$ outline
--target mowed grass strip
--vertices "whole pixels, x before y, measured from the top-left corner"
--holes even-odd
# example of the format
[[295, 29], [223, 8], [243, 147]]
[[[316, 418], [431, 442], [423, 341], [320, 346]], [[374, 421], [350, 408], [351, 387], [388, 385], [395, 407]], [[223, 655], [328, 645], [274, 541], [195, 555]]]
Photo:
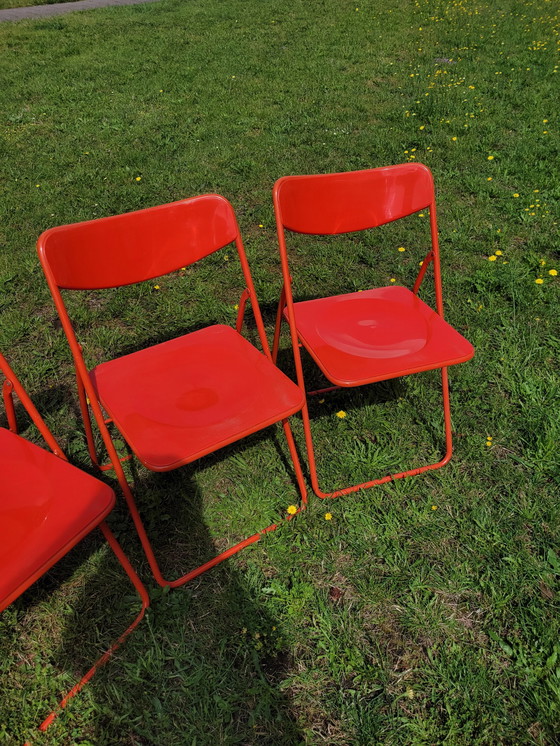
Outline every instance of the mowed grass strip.
[[[330, 172], [419, 160], [431, 167], [437, 184], [446, 317], [476, 346], [475, 360], [450, 371], [455, 442], [454, 460], [440, 471], [312, 507], [283, 529], [186, 588], [169, 593], [156, 590], [149, 619], [42, 739], [50, 744], [432, 744], [556, 744], [560, 712], [558, 440], [559, 125], [557, 112], [559, 9], [555, 2], [407, 2], [397, 9], [390, 2], [163, 2], [0, 26], [2, 65], [2, 174], [0, 208], [0, 343], [75, 463], [89, 467], [69, 355], [34, 251], [37, 234], [52, 225], [110, 215], [215, 190], [231, 200], [238, 213], [269, 331], [281, 285], [271, 202], [272, 183], [282, 174]], [[134, 612], [134, 597], [102, 543], [92, 538], [0, 617], [0, 738], [19, 744]], [[275, 428], [172, 475], [135, 473], [140, 509], [166, 570], [178, 572], [200, 563], [225, 546], [280, 517], [298, 497], [280, 433]], [[337, 393], [311, 405], [320, 469], [325, 482], [345, 484], [436, 458], [443, 444], [438, 375], [427, 373], [361, 390]], [[215, 320], [233, 323], [240, 287], [234, 253], [209, 258], [193, 269], [140, 287], [68, 297], [69, 305], [91, 364]], [[292, 240], [294, 285], [299, 298], [383, 285], [412, 283], [429, 243], [426, 214], [359, 236]], [[120, 505], [110, 522], [146, 580], [150, 580], [127, 511]], [[286, 334], [280, 364], [291, 371]], [[428, 276], [423, 297], [432, 299]]]

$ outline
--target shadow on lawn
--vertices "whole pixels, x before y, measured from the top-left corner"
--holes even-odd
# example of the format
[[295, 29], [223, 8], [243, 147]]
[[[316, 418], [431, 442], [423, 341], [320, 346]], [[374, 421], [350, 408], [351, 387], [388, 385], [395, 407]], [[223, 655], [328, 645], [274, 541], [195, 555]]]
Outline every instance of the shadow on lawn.
[[[289, 649], [275, 620], [267, 614], [258, 600], [261, 582], [252, 583], [251, 567], [241, 574], [229, 560], [181, 588], [171, 591], [155, 588], [123, 499], [117, 499], [117, 506], [108, 519], [123, 548], [149, 586], [153, 602], [146, 618], [109, 663], [101, 670], [53, 724], [45, 736], [33, 739], [32, 743], [158, 746], [180, 744], [304, 744], [288, 699], [278, 688], [290, 668]], [[31, 683], [34, 666], [41, 667], [41, 681], [31, 697], [42, 702], [32, 726], [46, 716], [60, 692], [66, 692], [133, 619], [140, 605], [137, 595], [109, 549], [98, 551], [104, 544], [97, 530], [18, 600], [16, 630], [9, 653], [15, 657], [18, 644], [24, 639], [26, 671], [19, 694], [26, 698], [24, 682]], [[135, 496], [149, 536], [166, 577], [175, 577], [206, 561], [226, 547], [213, 541], [204, 520], [202, 497], [195, 480], [205, 462], [194, 472], [187, 467], [171, 473], [136, 475]], [[225, 449], [211, 459], [226, 459], [247, 447], [243, 444]], [[275, 437], [270, 429], [255, 437]]]

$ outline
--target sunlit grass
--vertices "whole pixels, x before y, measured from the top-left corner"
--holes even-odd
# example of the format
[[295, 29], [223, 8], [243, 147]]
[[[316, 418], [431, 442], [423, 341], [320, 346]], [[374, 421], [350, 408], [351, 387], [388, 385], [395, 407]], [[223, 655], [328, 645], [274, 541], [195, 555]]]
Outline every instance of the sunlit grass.
[[[312, 507], [278, 532], [190, 586], [170, 593], [157, 592], [149, 619], [42, 740], [54, 744], [403, 744], [555, 744], [559, 718], [559, 633], [558, 382], [559, 222], [558, 51], [560, 16], [556, 2], [386, 2], [214, 2], [164, 0], [158, 3], [0, 26], [3, 81], [0, 93], [3, 126], [0, 237], [0, 349], [6, 352], [75, 463], [89, 465], [77, 410], [70, 359], [33, 247], [39, 232], [52, 225], [123, 212], [210, 191], [229, 197], [238, 213], [269, 331], [281, 285], [270, 190], [282, 174], [338, 171], [419, 160], [431, 167], [437, 185], [446, 318], [477, 347], [475, 360], [450, 371], [455, 447], [453, 462], [440, 471]], [[106, 553], [92, 539], [0, 618], [1, 739], [18, 744], [133, 613], [133, 595]], [[139, 505], [165, 568], [178, 573], [283, 514], [298, 498], [280, 434], [274, 430], [169, 476], [139, 471]], [[437, 456], [442, 446], [438, 377], [428, 374], [313, 401], [311, 411], [324, 481], [346, 483]], [[239, 288], [236, 264], [217, 255], [190, 271], [139, 287], [72, 298], [69, 305], [91, 363], [214, 319], [233, 324]], [[413, 281], [428, 244], [427, 215], [357, 237], [294, 240], [293, 270], [299, 298]], [[128, 515], [121, 504], [110, 523], [149, 581]], [[291, 369], [285, 336], [281, 366]]]

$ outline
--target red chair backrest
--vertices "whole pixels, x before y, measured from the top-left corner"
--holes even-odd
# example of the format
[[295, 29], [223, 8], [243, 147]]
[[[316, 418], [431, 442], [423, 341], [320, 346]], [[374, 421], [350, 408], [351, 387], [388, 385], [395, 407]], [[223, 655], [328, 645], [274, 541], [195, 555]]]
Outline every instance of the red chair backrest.
[[295, 233], [330, 235], [357, 231], [379, 226], [426, 208], [433, 204], [434, 194], [432, 175], [428, 168], [421, 164], [409, 163], [400, 165], [343, 173], [302, 176], [286, 176], [277, 181], [274, 190], [274, 202], [281, 225]]
[[49, 229], [42, 234], [38, 241], [38, 251], [44, 266], [48, 265], [57, 287], [69, 289], [100, 289], [132, 284], [163, 275], [195, 262], [234, 241], [240, 234], [233, 209], [228, 201], [219, 195], [210, 194], [138, 211]]

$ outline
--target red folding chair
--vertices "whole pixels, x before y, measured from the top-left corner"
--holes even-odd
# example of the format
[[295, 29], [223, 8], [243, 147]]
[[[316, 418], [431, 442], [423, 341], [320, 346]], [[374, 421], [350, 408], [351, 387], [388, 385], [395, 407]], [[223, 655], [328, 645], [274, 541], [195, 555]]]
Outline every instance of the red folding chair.
[[[471, 359], [475, 352], [470, 343], [444, 321], [434, 190], [432, 176], [428, 168], [421, 164], [408, 164], [337, 174], [283, 177], [276, 182], [273, 195], [284, 283], [277, 315], [272, 357], [276, 361], [282, 320], [288, 320], [298, 382], [304, 392], [305, 386], [299, 344], [303, 345], [332, 386], [307, 393], [311, 396], [344, 387], [355, 387], [433, 369], [441, 369], [446, 447], [445, 455], [440, 461], [330, 492], [323, 491], [319, 485], [307, 402], [302, 413], [313, 490], [321, 498], [337, 496], [444, 466], [452, 456], [452, 440], [447, 367]], [[431, 248], [425, 257], [412, 290], [402, 287], [392, 286], [294, 303], [286, 242], [286, 231], [312, 235], [337, 235], [377, 227], [425, 209], [430, 212]], [[433, 265], [437, 313], [417, 296], [429, 265]]]
[[[80, 402], [91, 458], [99, 466], [88, 409], [89, 404], [111, 462], [99, 468], [114, 468], [156, 581], [163, 586], [180, 586], [252, 543], [277, 526], [272, 524], [175, 580], [164, 579], [145, 530], [107, 425], [111, 421], [140, 461], [151, 471], [170, 471], [282, 420], [304, 506], [307, 492], [287, 418], [301, 409], [305, 400], [300, 389], [273, 364], [240, 233], [232, 206], [220, 195], [206, 195], [135, 212], [51, 229], [40, 236], [37, 250], [74, 358]], [[233, 243], [237, 249], [245, 285], [239, 304], [236, 329], [219, 323], [115, 359], [88, 370], [61, 295], [61, 289], [80, 290], [110, 288], [137, 283], [167, 274], [193, 263]], [[250, 300], [263, 353], [241, 335], [246, 303]]]
[[[59, 713], [92, 677], [98, 668], [105, 663], [141, 620], [149, 603], [148, 594], [104, 520], [115, 504], [115, 495], [110, 487], [69, 464], [54, 438], [3, 356], [0, 353], [0, 369], [4, 377], [3, 396], [9, 429], [0, 427], [0, 612], [6, 608], [82, 539], [98, 526], [141, 597], [142, 604], [140, 612], [129, 627], [65, 696], [39, 727], [44, 732]], [[13, 397], [15, 393], [53, 453], [48, 452], [18, 435]]]

